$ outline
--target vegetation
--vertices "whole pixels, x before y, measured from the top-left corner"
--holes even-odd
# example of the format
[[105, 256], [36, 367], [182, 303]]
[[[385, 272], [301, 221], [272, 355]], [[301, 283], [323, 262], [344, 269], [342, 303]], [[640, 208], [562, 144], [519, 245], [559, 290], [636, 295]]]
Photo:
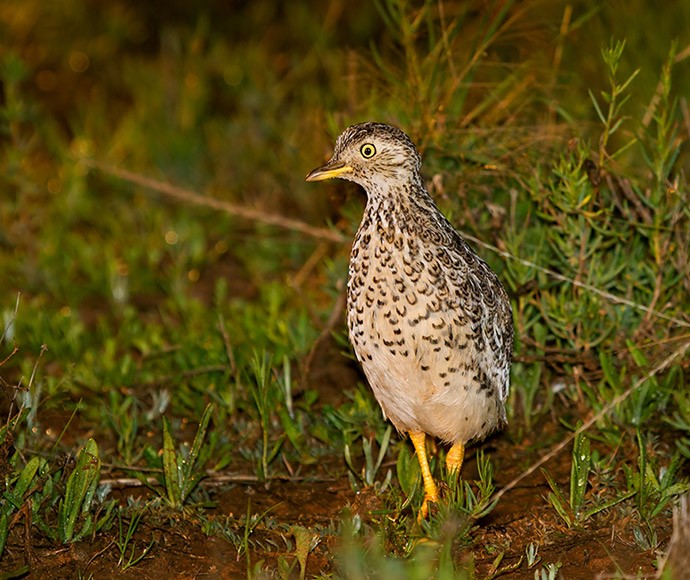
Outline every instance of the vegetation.
[[[596, 573], [651, 574], [670, 537], [672, 507], [687, 490], [690, 449], [690, 244], [689, 169], [690, 6], [679, 2], [664, 12], [647, 0], [607, 3], [433, 1], [250, 3], [244, 7], [110, 3], [96, 10], [81, 0], [58, 3], [11, 0], [0, 11], [0, 149], [0, 411], [0, 577], [18, 577], [39, 570], [41, 551], [74, 548], [39, 572], [42, 577], [94, 577], [159, 570], [258, 577], [436, 578], [556, 577], [582, 567], [563, 545], [607, 546]], [[316, 189], [303, 182], [304, 174], [324, 160], [343, 127], [363, 120], [383, 120], [404, 128], [421, 148], [429, 187], [444, 212], [500, 275], [513, 300], [517, 336], [507, 428], [470, 456], [461, 482], [446, 477], [440, 458], [431, 468], [445, 483], [439, 508], [421, 525], [415, 516], [424, 495], [412, 447], [389, 427], [351, 358], [341, 314], [348, 248], [364, 202], [356, 188], [336, 183]]]

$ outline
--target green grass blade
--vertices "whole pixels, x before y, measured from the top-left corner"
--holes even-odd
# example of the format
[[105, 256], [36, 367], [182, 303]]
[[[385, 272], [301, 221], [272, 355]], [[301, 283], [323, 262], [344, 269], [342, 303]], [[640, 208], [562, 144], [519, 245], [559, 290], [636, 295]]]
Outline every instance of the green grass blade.
[[386, 430], [383, 437], [381, 442], [378, 456], [377, 461], [374, 467], [374, 473], [378, 472], [382, 463], [384, 459], [389, 445], [390, 439], [392, 432], [392, 426], [389, 425]]
[[198, 482], [203, 477], [203, 473], [199, 473], [195, 475], [194, 471], [197, 467], [197, 461], [204, 443], [209, 423], [214, 407], [213, 403], [209, 403], [204, 411], [191, 448], [188, 457], [182, 460], [180, 499], [183, 503]]
[[174, 508], [179, 509], [182, 505], [182, 493], [178, 468], [178, 455], [176, 451], [173, 439], [170, 433], [170, 424], [168, 419], [164, 416], [163, 421], [163, 467], [164, 479], [168, 502]]
[[591, 463], [590, 440], [581, 432], [575, 439], [573, 446], [570, 483], [570, 506], [577, 520], [584, 502], [584, 499], [588, 482]]
[[572, 527], [574, 519], [566, 500], [558, 485], [549, 473], [548, 471], [542, 468], [541, 470], [548, 484], [552, 491], [548, 496], [549, 501], [559, 515], [566, 523], [568, 527]]

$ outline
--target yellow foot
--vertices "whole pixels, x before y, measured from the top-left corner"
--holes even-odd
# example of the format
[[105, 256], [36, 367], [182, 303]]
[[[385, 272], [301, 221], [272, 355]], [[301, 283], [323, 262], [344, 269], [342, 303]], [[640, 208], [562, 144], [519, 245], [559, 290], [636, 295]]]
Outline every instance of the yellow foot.
[[425, 492], [424, 500], [418, 515], [418, 522], [428, 517], [430, 501], [434, 503], [438, 502], [438, 490], [430, 471], [425, 445], [426, 435], [422, 432], [409, 432], [410, 438], [415, 448], [421, 471]]
[[449, 450], [446, 457], [446, 467], [449, 474], [456, 475], [460, 473], [463, 464], [465, 447], [464, 443], [460, 442], [456, 442]]
[[422, 521], [427, 519], [429, 515], [430, 507], [430, 503], [438, 503], [438, 497], [434, 498], [429, 497], [425, 495], [424, 499], [421, 507], [417, 515], [417, 523], [421, 525]]

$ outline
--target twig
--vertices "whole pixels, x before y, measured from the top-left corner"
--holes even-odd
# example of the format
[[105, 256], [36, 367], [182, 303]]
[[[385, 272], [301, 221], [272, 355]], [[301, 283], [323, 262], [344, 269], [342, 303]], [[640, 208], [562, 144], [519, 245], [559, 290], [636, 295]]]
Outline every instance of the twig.
[[11, 353], [6, 357], [2, 360], [0, 360], [0, 367], [7, 363], [19, 350], [19, 347], [15, 344]]
[[295, 288], [299, 288], [326, 254], [328, 250], [328, 244], [324, 243], [320, 243], [300, 269], [295, 275], [288, 279], [288, 284]]
[[680, 499], [679, 503], [674, 507], [673, 514], [673, 532], [665, 553], [660, 554], [658, 569], [655, 578], [659, 579], [664, 578], [672, 578], [674, 573], [680, 577], [682, 570], [687, 568], [688, 562], [688, 548], [690, 545], [690, 516], [689, 501], [690, 495], [686, 493]]
[[146, 479], [142, 479], [125, 477], [119, 478], [103, 478], [99, 480], [99, 486], [107, 486], [111, 488], [127, 488], [160, 485], [160, 481], [153, 477], [147, 477]]
[[44, 343], [41, 347], [39, 354], [34, 364], [31, 375], [29, 381], [28, 388], [30, 389], [33, 384], [39, 364], [44, 354], [48, 349], [47, 345]]
[[116, 544], [115, 540], [111, 540], [104, 548], [97, 552], [92, 555], [81, 574], [85, 574], [89, 566], [99, 557], [108, 551]]
[[105, 173], [132, 183], [140, 185], [163, 194], [174, 199], [191, 204], [208, 207], [222, 211], [228, 214], [298, 232], [317, 238], [338, 242], [345, 242], [345, 236], [339, 232], [312, 226], [300, 220], [288, 218], [283, 216], [201, 195], [190, 190], [161, 181], [124, 169], [119, 168], [91, 159], [82, 159], [84, 163]]
[[[299, 482], [303, 481], [318, 482], [327, 482], [338, 481], [337, 478], [317, 478], [305, 476], [300, 476], [278, 475], [261, 478], [256, 475], [240, 473], [221, 473], [209, 471], [206, 478], [202, 479], [198, 484], [203, 487], [211, 487], [223, 485], [229, 483], [261, 483], [267, 481], [276, 481]], [[124, 477], [114, 477], [116, 478], [102, 479], [99, 481], [99, 485], [114, 488], [128, 488], [160, 485], [160, 481], [153, 477], [142, 478]]]

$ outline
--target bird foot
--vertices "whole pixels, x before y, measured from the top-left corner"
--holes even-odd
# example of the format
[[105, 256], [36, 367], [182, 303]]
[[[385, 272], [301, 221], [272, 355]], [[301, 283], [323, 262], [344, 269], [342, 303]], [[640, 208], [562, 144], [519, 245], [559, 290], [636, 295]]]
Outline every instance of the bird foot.
[[438, 504], [438, 495], [430, 496], [426, 494], [417, 516], [417, 522], [421, 525], [422, 521], [427, 519], [429, 515], [430, 508], [430, 504]]

